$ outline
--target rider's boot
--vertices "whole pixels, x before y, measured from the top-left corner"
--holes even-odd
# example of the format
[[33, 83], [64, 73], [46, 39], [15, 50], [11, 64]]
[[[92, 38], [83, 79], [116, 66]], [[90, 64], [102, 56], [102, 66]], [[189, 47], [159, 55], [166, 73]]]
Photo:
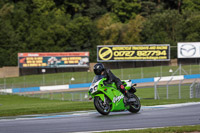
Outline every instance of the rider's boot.
[[125, 94], [126, 98], [127, 96], [127, 101], [128, 103], [133, 102], [135, 102], [135, 100], [132, 96], [131, 98], [131, 95], [126, 89]]
[[121, 90], [123, 90], [125, 98], [125, 103], [135, 102], [134, 101], [136, 100], [130, 96], [132, 95], [127, 91], [123, 85], [120, 86]]

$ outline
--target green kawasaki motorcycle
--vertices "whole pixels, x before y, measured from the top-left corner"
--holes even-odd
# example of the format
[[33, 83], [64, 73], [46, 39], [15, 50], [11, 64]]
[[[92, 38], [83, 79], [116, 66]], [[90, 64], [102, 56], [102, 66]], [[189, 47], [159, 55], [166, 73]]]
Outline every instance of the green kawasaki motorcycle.
[[110, 84], [106, 84], [103, 82], [107, 79], [100, 75], [96, 75], [93, 80], [88, 93], [90, 97], [90, 99], [94, 98], [94, 105], [96, 109], [99, 113], [103, 115], [107, 115], [111, 112], [128, 110], [129, 111], [133, 113], [137, 113], [140, 110], [141, 106], [139, 98], [134, 94], [136, 91], [135, 87], [133, 87], [137, 85], [136, 84], [132, 85], [131, 80], [127, 81], [122, 81], [122, 82], [126, 89], [127, 90], [130, 92], [131, 96], [134, 100], [133, 99], [131, 103], [127, 102], [127, 98], [118, 90], [115, 84], [115, 83]]

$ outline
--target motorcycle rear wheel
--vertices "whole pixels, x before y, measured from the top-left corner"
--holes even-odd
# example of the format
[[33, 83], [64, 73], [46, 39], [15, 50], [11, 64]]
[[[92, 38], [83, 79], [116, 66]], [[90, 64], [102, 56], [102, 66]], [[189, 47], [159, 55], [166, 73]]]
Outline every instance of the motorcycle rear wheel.
[[100, 97], [99, 98], [98, 96], [94, 98], [94, 105], [96, 109], [100, 114], [104, 115], [108, 115], [110, 112], [111, 108], [107, 99], [106, 100], [105, 104], [104, 101], [102, 101]]
[[131, 94], [131, 97], [135, 98], [136, 100], [133, 104], [132, 102], [129, 106], [131, 107], [127, 110], [132, 113], [136, 113], [140, 111], [141, 105], [139, 98], [134, 94]]

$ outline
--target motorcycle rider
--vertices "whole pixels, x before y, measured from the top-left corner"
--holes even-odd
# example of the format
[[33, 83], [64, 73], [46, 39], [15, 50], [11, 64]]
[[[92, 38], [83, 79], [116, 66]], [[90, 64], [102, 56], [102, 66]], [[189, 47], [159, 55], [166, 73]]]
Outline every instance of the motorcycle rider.
[[109, 84], [113, 82], [115, 82], [116, 85], [118, 90], [119, 90], [123, 93], [126, 98], [125, 98], [126, 100], [124, 101], [129, 102], [133, 102], [134, 100], [135, 99], [131, 98], [130, 94], [125, 88], [122, 83], [120, 79], [115, 76], [109, 69], [106, 69], [102, 63], [98, 63], [96, 64], [95, 64], [93, 69], [95, 74], [97, 75], [101, 75], [105, 77], [107, 79], [105, 83], [104, 81], [105, 84]]

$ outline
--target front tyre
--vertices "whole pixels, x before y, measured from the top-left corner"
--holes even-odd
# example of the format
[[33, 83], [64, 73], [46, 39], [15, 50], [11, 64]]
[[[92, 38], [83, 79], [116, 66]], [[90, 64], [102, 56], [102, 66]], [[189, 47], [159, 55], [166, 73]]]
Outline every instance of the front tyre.
[[100, 97], [99, 98], [98, 96], [94, 98], [94, 105], [96, 109], [100, 114], [104, 115], [108, 115], [110, 113], [110, 109], [111, 109], [108, 101], [106, 97], [105, 98], [105, 104], [104, 101], [102, 101]]
[[130, 104], [129, 106], [131, 107], [128, 109], [129, 112], [136, 113], [140, 111], [141, 106], [139, 98], [134, 94], [131, 94], [131, 97], [135, 99], [135, 102], [131, 103]]

